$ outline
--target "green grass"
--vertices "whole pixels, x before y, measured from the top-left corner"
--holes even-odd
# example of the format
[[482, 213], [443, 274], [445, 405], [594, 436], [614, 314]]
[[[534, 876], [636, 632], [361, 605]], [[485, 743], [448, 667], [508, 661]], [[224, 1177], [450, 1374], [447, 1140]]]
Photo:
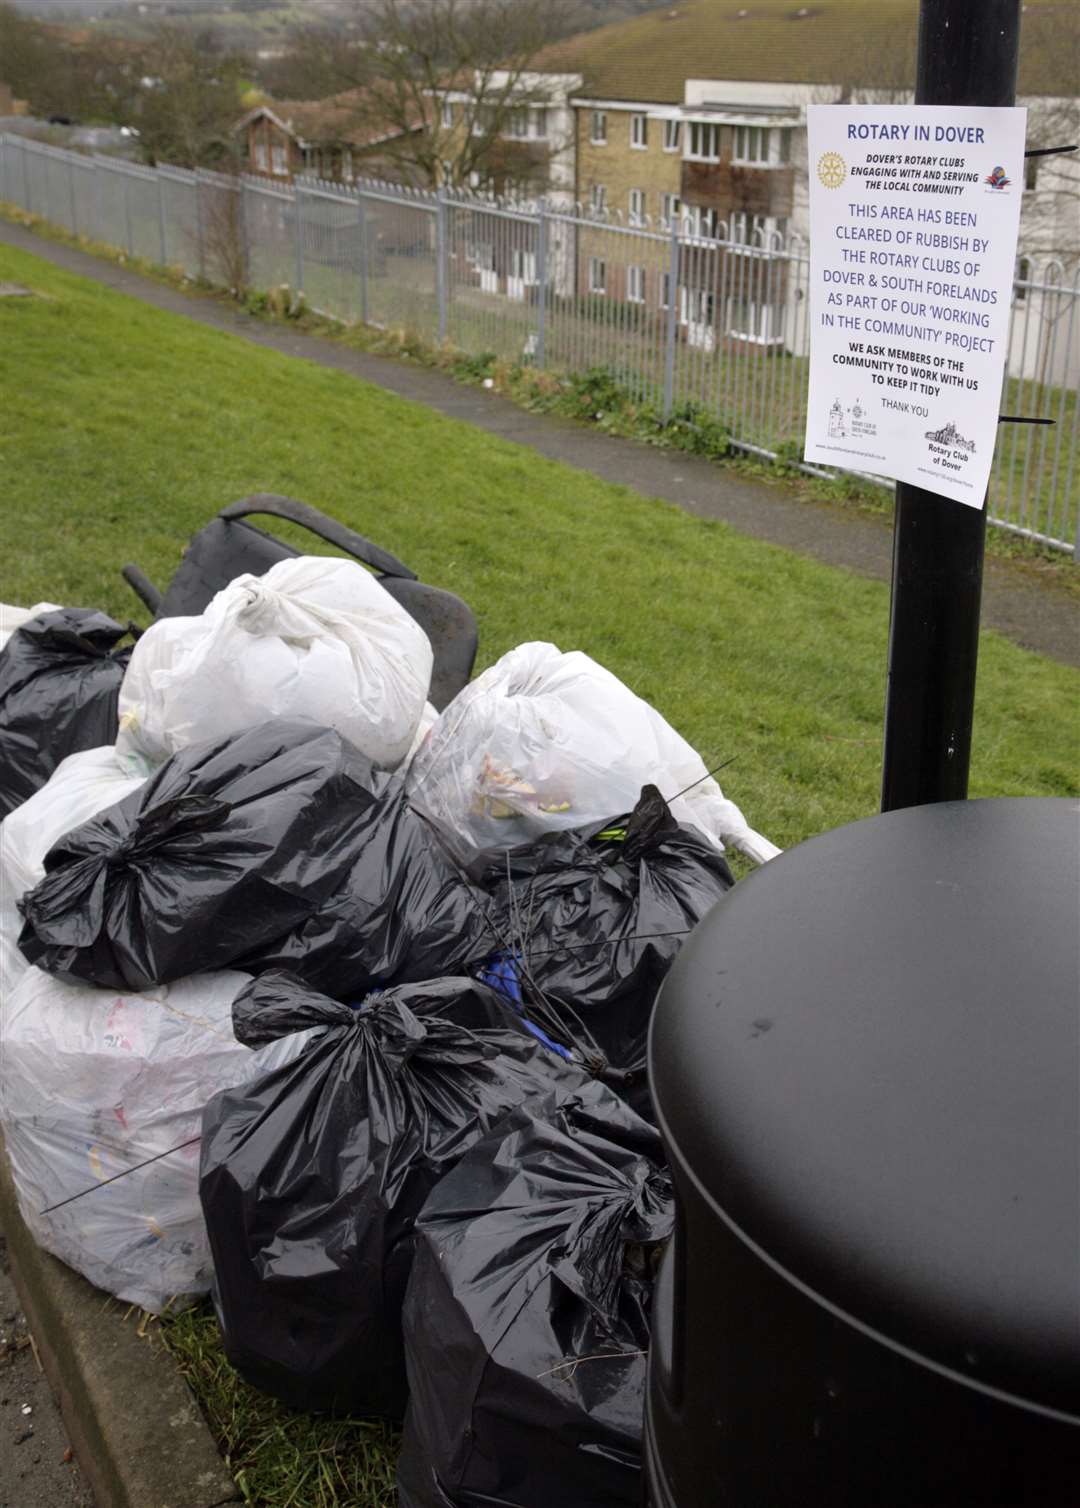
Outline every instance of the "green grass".
[[[28, 283], [41, 297], [0, 301], [0, 480], [4, 542], [0, 600], [101, 606], [125, 620], [138, 606], [117, 572], [130, 559], [163, 586], [176, 568], [186, 539], [225, 503], [253, 490], [280, 491], [311, 501], [398, 553], [424, 578], [452, 588], [473, 605], [481, 627], [480, 667], [523, 639], [543, 638], [590, 652], [656, 705], [714, 762], [736, 755], [722, 782], [752, 823], [783, 846], [876, 811], [888, 614], [886, 586], [815, 563], [573, 470], [347, 377], [151, 309], [28, 255], [0, 246], [0, 279]], [[389, 1503], [391, 1436], [363, 1424], [310, 1420], [281, 1409], [241, 1385], [224, 1362], [212, 1319], [201, 1309], [165, 1329], [252, 1503], [268, 1508], [374, 1508]], [[1066, 795], [1077, 790], [1077, 673], [986, 632], [982, 636], [971, 787], [973, 795]]]

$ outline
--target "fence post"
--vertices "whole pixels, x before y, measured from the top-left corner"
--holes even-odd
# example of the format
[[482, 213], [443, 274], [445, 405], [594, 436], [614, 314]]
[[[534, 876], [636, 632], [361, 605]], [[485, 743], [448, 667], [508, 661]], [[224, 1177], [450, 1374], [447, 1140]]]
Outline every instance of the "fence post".
[[199, 169], [193, 169], [195, 200], [197, 252], [197, 263], [199, 279], [206, 281], [205, 237], [204, 232], [202, 204], [202, 197], [200, 191], [200, 184]]
[[156, 172], [158, 196], [159, 246], [161, 267], [167, 267], [167, 225], [165, 199], [164, 178], [159, 168]]
[[93, 163], [94, 177], [94, 239], [99, 242], [103, 242], [102, 229], [102, 200], [103, 178], [99, 163], [95, 159]]
[[545, 339], [547, 288], [547, 241], [548, 225], [545, 199], [541, 199], [538, 208], [536, 250], [536, 275], [539, 290], [537, 316], [536, 345], [534, 360], [536, 368], [543, 368], [545, 364]]
[[68, 169], [69, 191], [71, 223], [71, 234], [78, 236], [78, 224], [73, 156], [69, 155], [67, 159]]
[[665, 421], [670, 417], [674, 403], [674, 378], [677, 331], [679, 264], [680, 255], [678, 214], [672, 210], [668, 284], [668, 307], [667, 312], [663, 409]]
[[358, 193], [358, 223], [360, 282], [360, 319], [362, 323], [368, 323], [368, 258], [366, 205], [362, 189]]
[[248, 228], [246, 208], [245, 183], [243, 177], [237, 174], [235, 189], [239, 197], [237, 207], [239, 236], [241, 245], [242, 277], [243, 287], [236, 290], [238, 298], [250, 286], [252, 274], [251, 245]]
[[129, 256], [134, 256], [134, 247], [130, 211], [128, 187], [129, 181], [128, 175], [125, 171], [122, 175], [125, 226], [128, 252]]
[[304, 278], [304, 256], [302, 206], [302, 191], [299, 182], [294, 183], [295, 234], [296, 268], [296, 296], [302, 295]]
[[447, 207], [443, 187], [438, 190], [436, 218], [436, 276], [438, 311], [438, 339], [441, 345], [445, 340], [447, 331], [448, 274]]

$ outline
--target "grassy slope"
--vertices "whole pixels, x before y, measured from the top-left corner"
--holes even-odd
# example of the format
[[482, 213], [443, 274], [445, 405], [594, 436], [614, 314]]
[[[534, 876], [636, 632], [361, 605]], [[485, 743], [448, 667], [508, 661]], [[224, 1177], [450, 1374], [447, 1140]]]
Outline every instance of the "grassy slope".
[[[0, 278], [27, 282], [45, 298], [0, 301], [0, 600], [102, 606], [126, 619], [136, 604], [116, 572], [130, 558], [164, 585], [188, 536], [222, 504], [255, 489], [291, 493], [325, 508], [401, 555], [425, 578], [451, 587], [473, 604], [481, 623], [481, 665], [525, 638], [545, 638], [592, 653], [660, 707], [711, 759], [739, 756], [722, 781], [752, 822], [783, 845], [876, 810], [888, 603], [886, 587], [808, 561], [560, 466], [339, 374], [265, 351], [140, 305], [21, 253], [0, 247]], [[255, 1502], [297, 1508], [375, 1508], [389, 1501], [381, 1431], [291, 1417], [237, 1384], [223, 1361], [211, 1318], [197, 1314], [175, 1328], [175, 1343]], [[1077, 674], [987, 633], [982, 641], [972, 794], [1064, 794], [1075, 788]]]
[[[7, 394], [0, 438], [0, 480], [6, 541], [0, 599], [98, 605], [126, 617], [136, 604], [116, 572], [130, 558], [164, 584], [188, 536], [223, 503], [255, 489], [290, 493], [322, 506], [401, 555], [424, 577], [458, 590], [476, 609], [481, 625], [481, 664], [523, 639], [543, 638], [591, 652], [657, 705], [713, 760], [739, 756], [723, 782], [754, 822], [783, 845], [875, 810], [887, 624], [887, 588], [804, 560], [564, 467], [344, 376], [270, 353], [139, 305], [20, 253], [1, 249], [0, 277], [26, 281], [48, 299], [0, 301], [0, 388]], [[1076, 675], [988, 633], [983, 639], [972, 780], [973, 794], [1062, 794], [1075, 786]]]

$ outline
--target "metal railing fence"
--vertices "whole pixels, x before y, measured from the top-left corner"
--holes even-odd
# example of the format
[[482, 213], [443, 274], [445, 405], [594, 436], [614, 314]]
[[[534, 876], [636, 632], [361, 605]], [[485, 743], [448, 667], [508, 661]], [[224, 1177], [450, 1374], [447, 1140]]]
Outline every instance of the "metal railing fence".
[[[569, 376], [593, 373], [663, 419], [677, 415], [689, 423], [716, 422], [736, 448], [828, 476], [836, 473], [801, 462], [807, 393], [809, 338], [809, 251], [805, 240], [717, 224], [702, 236], [688, 219], [667, 226], [589, 215], [574, 207], [504, 202], [456, 193], [429, 193], [364, 179], [350, 185], [305, 179], [287, 183], [164, 167], [152, 169], [113, 158], [80, 154], [0, 133], [0, 198], [79, 235], [226, 287], [265, 289], [286, 284], [312, 308], [336, 319], [415, 331], [419, 338]], [[1001, 412], [1056, 422], [1001, 426], [991, 474], [989, 521], [1080, 556], [1080, 307], [1080, 273], [1069, 274], [1060, 262], [1023, 257], [1013, 292]]]

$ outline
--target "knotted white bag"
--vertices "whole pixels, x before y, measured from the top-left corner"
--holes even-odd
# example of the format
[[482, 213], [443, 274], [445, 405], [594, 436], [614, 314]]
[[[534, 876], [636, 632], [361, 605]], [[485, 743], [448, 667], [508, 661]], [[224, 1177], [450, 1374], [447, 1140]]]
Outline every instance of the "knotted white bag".
[[337, 730], [382, 768], [395, 769], [409, 751], [425, 705], [434, 657], [426, 633], [366, 570], [355, 562], [321, 557], [300, 557], [279, 562], [262, 577], [244, 574], [216, 595], [201, 616], [158, 620], [138, 641], [120, 690], [118, 753], [146, 766], [160, 763], [178, 750], [203, 739], [237, 733], [272, 718], [302, 716]]
[[562, 653], [552, 644], [532, 641], [510, 651], [468, 686], [446, 707], [415, 754], [405, 783], [412, 803], [434, 821], [458, 847], [510, 847], [548, 831], [600, 821], [632, 809], [645, 783], [656, 784], [679, 822], [695, 825], [721, 846], [729, 842], [760, 863], [779, 853], [776, 846], [749, 827], [740, 809], [724, 795], [697, 752], [651, 706], [583, 652]]
[[0, 1118], [21, 1212], [38, 1243], [118, 1299], [158, 1312], [171, 1300], [207, 1292], [213, 1268], [198, 1195], [199, 1140], [203, 1107], [212, 1096], [298, 1057], [311, 1033], [295, 1033], [254, 1052], [236, 1041], [231, 1026], [231, 1003], [250, 976], [232, 971], [202, 974], [141, 994], [125, 994], [68, 984], [30, 967], [0, 1011]]

